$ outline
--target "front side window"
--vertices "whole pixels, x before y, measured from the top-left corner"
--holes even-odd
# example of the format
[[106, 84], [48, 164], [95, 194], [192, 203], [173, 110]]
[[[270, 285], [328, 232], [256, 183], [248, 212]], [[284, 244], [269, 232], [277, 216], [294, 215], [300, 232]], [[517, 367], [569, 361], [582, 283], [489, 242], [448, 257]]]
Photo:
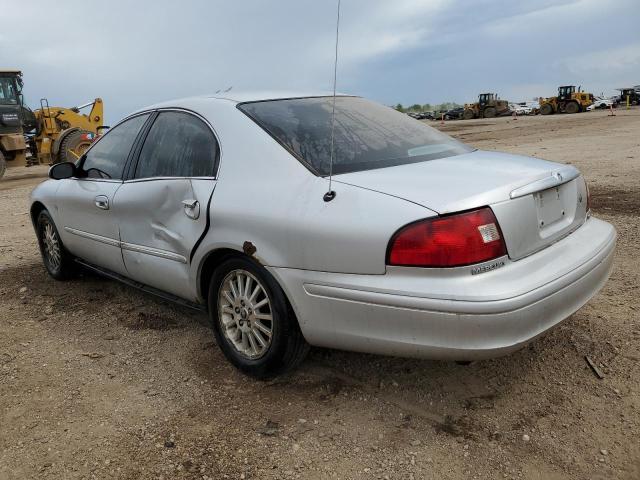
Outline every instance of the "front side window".
[[149, 116], [149, 114], [142, 114], [125, 121], [111, 129], [87, 152], [85, 159], [82, 165], [82, 169], [88, 178], [118, 179], [122, 179], [125, 165], [136, 138]]
[[18, 98], [17, 93], [15, 87], [14, 79], [10, 77], [0, 77], [0, 104], [9, 105], [16, 105], [18, 102]]
[[217, 141], [210, 128], [201, 120], [193, 115], [183, 112], [167, 111], [159, 114], [150, 129], [140, 154], [136, 171], [135, 178], [168, 177], [211, 177], [215, 176], [219, 151]]
[[[387, 107], [356, 97], [336, 97], [335, 113], [333, 174], [346, 173], [420, 162], [467, 153], [473, 149], [423, 123]], [[251, 118], [294, 155], [319, 175], [328, 176], [331, 154], [331, 134], [332, 96], [255, 102], [240, 104], [238, 108]]]

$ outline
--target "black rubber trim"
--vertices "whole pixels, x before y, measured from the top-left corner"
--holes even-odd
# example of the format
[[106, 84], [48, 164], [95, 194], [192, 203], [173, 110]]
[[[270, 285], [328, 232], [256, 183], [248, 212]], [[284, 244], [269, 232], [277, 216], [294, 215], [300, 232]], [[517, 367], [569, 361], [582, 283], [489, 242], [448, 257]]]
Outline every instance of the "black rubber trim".
[[125, 277], [115, 272], [102, 268], [80, 259], [76, 258], [75, 262], [101, 275], [115, 280], [142, 291], [179, 305], [202, 312], [207, 312], [207, 306], [203, 305], [183, 299], [174, 295]]
[[146, 139], [151, 128], [155, 122], [158, 116], [158, 111], [149, 111], [150, 116], [144, 124], [135, 141], [127, 161], [126, 171], [124, 177], [124, 181], [134, 179], [139, 156]]

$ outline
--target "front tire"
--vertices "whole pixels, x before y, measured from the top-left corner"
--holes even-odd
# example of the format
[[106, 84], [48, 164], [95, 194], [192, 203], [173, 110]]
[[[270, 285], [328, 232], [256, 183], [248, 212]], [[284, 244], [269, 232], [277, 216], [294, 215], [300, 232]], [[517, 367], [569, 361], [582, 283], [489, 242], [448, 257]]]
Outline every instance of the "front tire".
[[566, 104], [565, 108], [565, 112], [569, 114], [574, 114], [579, 112], [580, 111], [580, 107], [578, 103], [574, 101], [571, 101]]
[[60, 145], [60, 150], [58, 154], [58, 162], [70, 162], [75, 163], [87, 150], [91, 146], [92, 142], [87, 136], [93, 133], [85, 130], [76, 130], [66, 135]]
[[309, 348], [301, 332], [296, 318], [282, 290], [270, 273], [263, 267], [248, 257], [235, 257], [224, 261], [214, 272], [209, 286], [208, 301], [210, 318], [218, 344], [226, 357], [234, 366], [249, 376], [261, 379], [267, 379], [295, 368], [304, 358]]
[[497, 114], [497, 111], [495, 107], [486, 107], [484, 111], [484, 118], [495, 118]]
[[47, 210], [43, 210], [37, 217], [36, 228], [38, 241], [44, 265], [50, 276], [57, 280], [65, 280], [73, 276], [74, 270], [73, 259], [64, 246], [52, 218]]
[[548, 103], [541, 105], [540, 110], [540, 114], [543, 115], [549, 115], [553, 113], [553, 107]]
[[0, 178], [1, 180], [6, 171], [7, 165], [5, 158], [2, 152], [0, 150]]
[[469, 120], [475, 118], [475, 114], [473, 110], [471, 109], [465, 109], [463, 113], [463, 119], [465, 120]]

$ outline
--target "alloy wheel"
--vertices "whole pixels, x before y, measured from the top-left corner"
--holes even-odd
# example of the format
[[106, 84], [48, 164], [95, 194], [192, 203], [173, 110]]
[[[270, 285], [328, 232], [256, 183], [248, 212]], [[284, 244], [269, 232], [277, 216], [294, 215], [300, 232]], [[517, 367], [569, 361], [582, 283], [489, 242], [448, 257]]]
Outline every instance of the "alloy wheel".
[[44, 224], [42, 230], [42, 236], [45, 258], [51, 269], [55, 271], [59, 270], [61, 266], [61, 252], [60, 243], [57, 232], [51, 223], [47, 221]]
[[230, 272], [224, 279], [219, 289], [218, 296], [218, 317], [223, 335], [240, 355], [251, 360], [258, 359], [267, 353], [272, 341], [274, 323], [270, 297], [265, 288], [257, 277], [242, 268]]

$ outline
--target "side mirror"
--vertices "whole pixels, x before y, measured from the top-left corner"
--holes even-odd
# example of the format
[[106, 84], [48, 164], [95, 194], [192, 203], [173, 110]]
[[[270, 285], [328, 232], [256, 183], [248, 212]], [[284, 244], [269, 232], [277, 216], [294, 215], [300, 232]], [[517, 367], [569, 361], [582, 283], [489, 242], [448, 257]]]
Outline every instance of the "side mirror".
[[68, 162], [64, 162], [53, 165], [50, 169], [48, 174], [49, 178], [56, 180], [67, 179], [76, 176], [76, 167], [74, 163]]

